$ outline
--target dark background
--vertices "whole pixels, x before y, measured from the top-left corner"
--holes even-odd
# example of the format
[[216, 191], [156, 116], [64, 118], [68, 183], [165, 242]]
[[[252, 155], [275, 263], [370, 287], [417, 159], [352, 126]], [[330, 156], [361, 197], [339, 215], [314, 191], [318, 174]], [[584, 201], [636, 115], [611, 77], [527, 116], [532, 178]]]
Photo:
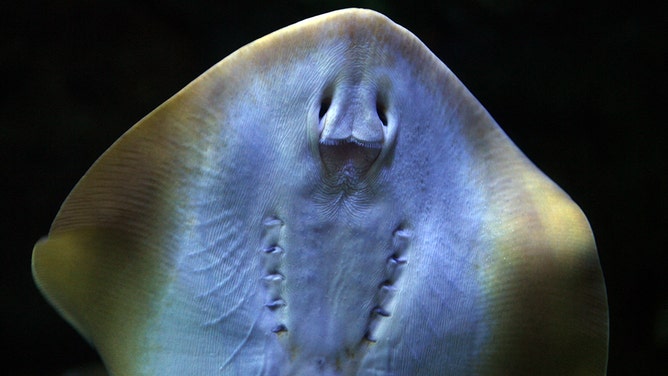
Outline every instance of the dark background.
[[666, 12], [661, 2], [630, 2], [623, 8], [606, 1], [497, 1], [493, 0], [389, 3], [378, 1], [300, 1], [289, 3], [248, 1], [231, 8], [222, 1], [26, 1], [0, 6], [1, 53], [0, 58], [0, 151], [2, 158], [2, 271], [0, 275], [0, 324], [4, 370], [14, 374], [51, 374], [95, 360], [95, 354], [39, 295], [30, 276], [31, 246], [47, 231], [63, 199], [96, 158], [130, 126], [216, 62], [243, 45], [274, 30], [310, 16], [353, 5], [377, 9], [416, 34], [455, 72], [523, 151], [582, 207], [593, 227], [608, 288], [611, 323], [609, 375], [668, 375], [667, 210], [666, 76]]

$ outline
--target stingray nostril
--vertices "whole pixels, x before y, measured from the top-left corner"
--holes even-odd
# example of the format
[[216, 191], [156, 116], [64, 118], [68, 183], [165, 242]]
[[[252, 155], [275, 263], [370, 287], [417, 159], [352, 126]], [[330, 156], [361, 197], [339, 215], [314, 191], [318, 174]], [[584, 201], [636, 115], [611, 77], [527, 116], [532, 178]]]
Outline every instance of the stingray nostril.
[[322, 119], [328, 110], [330, 106], [332, 101], [332, 97], [328, 95], [323, 98], [320, 105], [319, 115], [319, 119], [322, 120]]
[[379, 118], [383, 126], [387, 126], [388, 122], [387, 116], [386, 113], [386, 107], [382, 100], [379, 97], [376, 102], [376, 111]]

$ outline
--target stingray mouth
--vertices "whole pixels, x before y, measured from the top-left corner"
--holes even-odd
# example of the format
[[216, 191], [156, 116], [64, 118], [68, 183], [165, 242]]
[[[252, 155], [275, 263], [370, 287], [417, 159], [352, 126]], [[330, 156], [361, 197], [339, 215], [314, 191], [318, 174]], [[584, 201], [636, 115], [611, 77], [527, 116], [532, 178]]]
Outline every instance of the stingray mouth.
[[345, 140], [320, 140], [319, 146], [320, 156], [323, 164], [328, 175], [337, 177], [345, 181], [354, 182], [364, 177], [373, 164], [378, 158], [382, 148], [380, 143], [368, 142], [361, 141], [351, 137]]

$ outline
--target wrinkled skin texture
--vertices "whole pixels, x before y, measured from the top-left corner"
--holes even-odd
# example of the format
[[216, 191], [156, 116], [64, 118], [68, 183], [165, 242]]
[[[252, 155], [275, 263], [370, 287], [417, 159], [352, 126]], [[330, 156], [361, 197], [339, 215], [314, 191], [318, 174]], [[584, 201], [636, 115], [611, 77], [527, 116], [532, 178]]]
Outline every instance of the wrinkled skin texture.
[[336, 375], [605, 374], [607, 352], [607, 301], [593, 237], [586, 219], [570, 198], [528, 161], [457, 78], [413, 35], [378, 13], [362, 10], [344, 10], [303, 21], [252, 43], [224, 59], [134, 126], [93, 165], [64, 203], [47, 237], [36, 245], [33, 258], [34, 277], [47, 298], [98, 350], [111, 374], [201, 374]]

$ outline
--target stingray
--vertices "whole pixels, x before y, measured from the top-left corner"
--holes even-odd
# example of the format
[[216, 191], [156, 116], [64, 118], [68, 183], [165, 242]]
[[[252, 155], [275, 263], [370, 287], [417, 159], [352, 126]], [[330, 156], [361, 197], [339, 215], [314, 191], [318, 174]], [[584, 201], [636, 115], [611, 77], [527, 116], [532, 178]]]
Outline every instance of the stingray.
[[454, 74], [413, 34], [374, 11], [351, 9], [324, 14], [289, 26], [243, 47], [211, 68], [132, 127], [97, 160], [64, 202], [46, 238], [38, 241], [33, 254], [33, 272], [38, 287], [63, 317], [96, 348], [110, 373], [118, 375], [338, 375], [605, 374], [607, 359], [608, 316], [604, 282], [591, 229], [579, 206], [525, 157]]

